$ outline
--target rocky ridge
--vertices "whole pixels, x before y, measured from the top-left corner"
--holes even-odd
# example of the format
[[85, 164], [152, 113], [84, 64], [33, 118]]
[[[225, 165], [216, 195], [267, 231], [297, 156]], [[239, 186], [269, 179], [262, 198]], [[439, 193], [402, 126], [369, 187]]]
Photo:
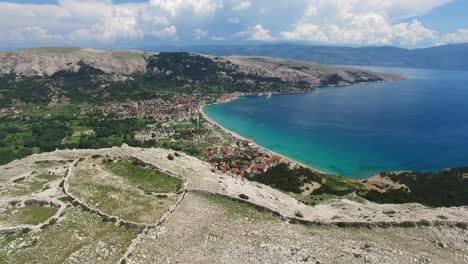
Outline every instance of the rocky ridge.
[[91, 49], [71, 48], [38, 48], [36, 49], [30, 49], [7, 52], [0, 52], [0, 74], [14, 74], [22, 76], [51, 76], [60, 71], [70, 71], [77, 72], [81, 67], [80, 62], [102, 71], [107, 74], [124, 75], [130, 75], [139, 72], [145, 72], [145, 61], [143, 52], [133, 51], [104, 51]]
[[[44, 224], [37, 228], [17, 230], [9, 229], [8, 233], [32, 230], [32, 238], [21, 238], [7, 248], [7, 258], [16, 251], [25, 253], [44, 243], [45, 237], [56, 228], [63, 229], [66, 224], [78, 216], [79, 208], [104, 221], [98, 225], [120, 226], [126, 229], [125, 243], [110, 238], [108, 233], [90, 244], [80, 230], [65, 230], [61, 232], [73, 232], [73, 237], [79, 237], [83, 244], [70, 252], [66, 260], [76, 263], [91, 261], [99, 263], [161, 263], [370, 263], [442, 263], [449, 260], [453, 263], [465, 263], [468, 259], [466, 241], [468, 241], [468, 207], [430, 208], [417, 204], [376, 204], [364, 201], [355, 202], [352, 196], [335, 200], [313, 207], [304, 205], [286, 194], [264, 185], [212, 171], [210, 164], [184, 154], [178, 154], [174, 160], [167, 157], [174, 151], [161, 149], [143, 149], [124, 146], [119, 148], [92, 150], [58, 150], [53, 152], [33, 155], [0, 167], [0, 210], [13, 199], [8, 198], [9, 186], [30, 176], [32, 166], [36, 167], [42, 164], [58, 164], [45, 170], [63, 176], [49, 183], [47, 188], [32, 195], [23, 195], [18, 199], [25, 202], [32, 197], [37, 201], [54, 201], [60, 204], [61, 210]], [[131, 222], [114, 215], [107, 214], [98, 209], [99, 204], [88, 203], [75, 194], [76, 189], [69, 188], [79, 169], [96, 167], [99, 158], [110, 160], [130, 159], [148, 168], [152, 168], [184, 180], [177, 201], [159, 218], [153, 218], [153, 224]], [[72, 200], [64, 208], [62, 199], [64, 194]], [[56, 254], [55, 249], [48, 247], [49, 254]], [[0, 233], [0, 245], [6, 241]], [[117, 181], [110, 186], [119, 186]], [[0, 257], [4, 251], [0, 246]]]
[[58, 150], [54, 152], [33, 155], [1, 167], [0, 171], [9, 168], [19, 166], [25, 162], [74, 160], [95, 155], [115, 157], [128, 156], [161, 169], [162, 171], [177, 175], [187, 180], [185, 191], [195, 193], [210, 194], [243, 202], [291, 220], [307, 223], [325, 225], [333, 224], [337, 225], [364, 226], [380, 226], [433, 225], [468, 226], [468, 207], [431, 208], [418, 204], [377, 204], [369, 202], [357, 202], [347, 199], [335, 199], [316, 206], [308, 206], [299, 202], [286, 194], [263, 184], [249, 181], [243, 178], [238, 178], [214, 172], [209, 164], [198, 159], [184, 154], [174, 162], [166, 158], [172, 151], [161, 149], [145, 149], [129, 147], [92, 150]]
[[[81, 71], [92, 75], [130, 76], [136, 74], [151, 74], [167, 77], [176, 74], [178, 78], [187, 78], [185, 68], [198, 67], [208, 75], [213, 74], [218, 78], [228, 77], [232, 78], [239, 77], [238, 73], [247, 76], [280, 80], [291, 85], [307, 84], [308, 86], [327, 85], [347, 85], [355, 83], [401, 79], [401, 76], [380, 73], [350, 68], [343, 68], [328, 66], [305, 62], [265, 57], [247, 57], [235, 56], [217, 57], [205, 55], [185, 53], [149, 53], [139, 51], [121, 50], [100, 50], [76, 48], [38, 48], [15, 51], [0, 52], [0, 74], [14, 74], [20, 76], [50, 77], [65, 72], [77, 73]], [[153, 64], [168, 58], [171, 64], [157, 67]], [[199, 62], [208, 63], [209, 68]], [[117, 81], [123, 78], [112, 78]], [[91, 72], [84, 71], [92, 68]], [[193, 61], [196, 65], [189, 65]], [[208, 72], [214, 68], [215, 72]], [[231, 71], [238, 75], [230, 74]], [[181, 56], [169, 56], [175, 54]]]

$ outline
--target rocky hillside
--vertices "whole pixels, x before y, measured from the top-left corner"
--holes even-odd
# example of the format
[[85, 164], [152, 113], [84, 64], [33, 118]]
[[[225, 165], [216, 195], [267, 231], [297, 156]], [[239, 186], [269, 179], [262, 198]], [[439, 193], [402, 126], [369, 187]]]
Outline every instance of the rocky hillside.
[[243, 82], [248, 84], [254, 82], [266, 85], [281, 84], [287, 86], [294, 86], [307, 87], [319, 85], [344, 85], [362, 82], [383, 81], [398, 78], [397, 76], [347, 68], [340, 68], [298, 61], [260, 57], [215, 57], [181, 52], [175, 53], [148, 53], [137, 51], [110, 51], [75, 48], [40, 48], [8, 52], [0, 52], [0, 74], [12, 74], [28, 77], [66, 77], [86, 74], [91, 75], [118, 75], [131, 76], [137, 74], [146, 74], [154, 78], [164, 80], [177, 80], [186, 84], [234, 84]]
[[318, 86], [335, 85], [346, 85], [363, 82], [383, 81], [400, 79], [400, 76], [372, 72], [349, 68], [339, 68], [304, 62], [264, 57], [217, 57], [180, 52], [172, 53], [149, 53], [138, 51], [110, 51], [75, 48], [38, 48], [0, 53], [0, 106], [9, 106], [12, 102], [45, 103], [66, 101], [79, 102], [137, 99], [160, 96], [166, 92], [194, 92], [205, 93], [238, 91], [243, 92], [289, 92], [311, 90]]
[[466, 263], [468, 254], [467, 239], [468, 207], [430, 208], [417, 204], [394, 205], [388, 204], [377, 205], [355, 197], [336, 199], [317, 206], [306, 206], [288, 195], [262, 184], [211, 171], [211, 165], [195, 158], [169, 150], [132, 148], [125, 146], [119, 148], [92, 150], [66, 150], [30, 156], [0, 167], [0, 259], [7, 263], [311, 263]]
[[227, 57], [213, 57], [209, 56], [185, 53], [159, 53], [149, 57], [146, 67], [148, 74], [162, 79], [173, 78], [181, 79], [188, 83], [209, 84], [217, 84], [232, 85], [236, 87], [246, 86], [255, 87], [264, 87], [289, 86], [297, 88], [311, 88], [322, 85], [346, 85], [363, 82], [385, 81], [399, 79], [399, 76], [347, 68], [342, 68], [327, 66], [305, 62], [265, 57], [241, 57], [237, 56]]
[[264, 57], [217, 57], [180, 52], [174, 53], [148, 53], [137, 51], [110, 51], [75, 48], [39, 48], [0, 53], [0, 83], [2, 87], [1, 98], [19, 99], [18, 93], [37, 94], [30, 84], [34, 82], [43, 88], [41, 99], [53, 96], [76, 100], [111, 97], [117, 94], [124, 94], [124, 98], [132, 97], [124, 93], [130, 91], [143, 97], [151, 93], [164, 91], [179, 87], [179, 91], [198, 91], [207, 87], [216, 87], [209, 91], [280, 92], [313, 89], [318, 86], [335, 85], [347, 85], [356, 83], [393, 80], [402, 78], [400, 76], [378, 73], [356, 69], [332, 67], [305, 62]]
[[90, 49], [72, 48], [39, 48], [35, 49], [30, 49], [7, 52], [0, 52], [0, 74], [13, 74], [30, 77], [34, 76], [47, 77], [53, 76], [61, 71], [65, 71], [78, 73], [84, 67], [89, 67], [98, 70], [101, 74], [130, 75], [140, 72], [144, 72], [146, 61], [143, 52], [133, 51], [107, 51]]

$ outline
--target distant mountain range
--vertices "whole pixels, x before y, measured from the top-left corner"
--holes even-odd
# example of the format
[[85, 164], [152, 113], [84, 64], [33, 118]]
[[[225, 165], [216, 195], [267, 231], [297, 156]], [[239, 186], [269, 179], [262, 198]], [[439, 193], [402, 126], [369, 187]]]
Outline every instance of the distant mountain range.
[[[204, 46], [174, 47], [162, 47], [154, 48], [155, 51], [188, 51], [198, 53], [221, 56], [239, 55], [250, 56], [266, 56], [308, 61], [324, 64], [337, 65], [363, 65], [376, 66], [399, 67], [421, 68], [438, 69], [463, 70], [468, 70], [468, 43], [463, 43], [417, 49], [408, 49], [392, 47], [362, 47], [358, 48], [348, 47], [320, 46], [312, 46], [289, 44], [252, 45]], [[145, 48], [145, 50], [151, 51], [153, 48]]]
[[41, 48], [0, 52], [0, 107], [7, 106], [16, 101], [36, 103], [49, 103], [53, 101], [64, 101], [80, 102], [138, 99], [157, 97], [169, 92], [195, 92], [199, 93], [244, 92], [294, 92], [314, 89], [318, 86], [340, 85], [402, 79], [400, 76], [346, 67], [335, 67], [307, 62], [275, 58], [248, 56], [213, 56], [182, 52], [160, 52], [156, 53], [124, 50], [98, 50], [73, 47], [57, 48]]

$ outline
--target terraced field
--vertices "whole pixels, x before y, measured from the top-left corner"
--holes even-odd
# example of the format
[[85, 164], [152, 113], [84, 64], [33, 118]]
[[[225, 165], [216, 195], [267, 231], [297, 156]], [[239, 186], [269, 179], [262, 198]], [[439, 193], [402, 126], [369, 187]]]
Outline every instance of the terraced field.
[[142, 223], [149, 223], [156, 222], [170, 208], [174, 206], [179, 196], [176, 192], [182, 187], [182, 180], [170, 176], [156, 170], [152, 170], [133, 164], [128, 161], [108, 161], [106, 162], [102, 159], [90, 159], [78, 163], [74, 170], [74, 177], [70, 179], [69, 184], [70, 193], [79, 199], [100, 210], [109, 215], [116, 216], [125, 220]]
[[134, 239], [147, 227], [157, 224], [165, 214], [173, 207], [183, 194], [183, 180], [142, 164], [138, 164], [127, 159], [105, 159], [101, 157], [88, 157], [70, 160], [55, 160], [25, 161], [19, 166], [2, 166], [0, 172], [0, 263], [117, 263], [125, 256]]
[[1, 212], [0, 219], [0, 227], [19, 225], [37, 225], [44, 222], [55, 214], [58, 209], [51, 206], [36, 205], [34, 204], [32, 205], [27, 205], [19, 207], [13, 206]]
[[69, 207], [60, 222], [46, 228], [40, 232], [27, 234], [19, 234], [0, 237], [0, 263], [93, 263], [116, 263], [125, 252], [128, 247], [140, 231], [137, 229], [130, 229], [120, 226], [116, 226], [112, 223], [104, 222], [97, 216], [91, 213], [75, 207]]
[[314, 207], [306, 206], [286, 194], [264, 185], [212, 172], [210, 165], [184, 154], [176, 155], [170, 150], [155, 149], [147, 150], [126, 147], [98, 150], [60, 151], [37, 155], [0, 167], [0, 263], [315, 263], [468, 263], [468, 208], [427, 208], [421, 205], [378, 205], [355, 199], [351, 196], [346, 199], [332, 199]]

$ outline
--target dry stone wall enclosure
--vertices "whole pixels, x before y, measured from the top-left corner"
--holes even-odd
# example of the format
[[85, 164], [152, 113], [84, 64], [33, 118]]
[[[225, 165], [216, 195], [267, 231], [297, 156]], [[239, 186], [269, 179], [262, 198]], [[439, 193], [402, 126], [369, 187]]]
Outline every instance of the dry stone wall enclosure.
[[[359, 263], [369, 261], [373, 263], [440, 263], [451, 258], [452, 263], [468, 263], [468, 207], [430, 208], [417, 204], [378, 204], [367, 202], [360, 203], [344, 199], [337, 199], [315, 206], [308, 206], [299, 202], [287, 194], [262, 184], [212, 171], [210, 165], [193, 157], [181, 154], [172, 159], [167, 158], [173, 151], [161, 149], [143, 149], [124, 146], [119, 148], [92, 150], [62, 150], [30, 156], [0, 167], [0, 211], [15, 215], [13, 208], [35, 205], [55, 208], [56, 212], [49, 217], [41, 210], [27, 212], [33, 217], [47, 217], [46, 221], [33, 225], [0, 225], [0, 256], [10, 262], [21, 260], [43, 262], [48, 256], [35, 253], [46, 247], [56, 255], [56, 260], [83, 263], [89, 250], [97, 253], [90, 255], [96, 263], [208, 263], [304, 263]], [[164, 192], [149, 191], [145, 188], [157, 186], [133, 177], [138, 173], [148, 173], [166, 177], [162, 183], [172, 187]], [[74, 240], [83, 241], [83, 245], [60, 251], [52, 241], [65, 233], [70, 233]], [[123, 176], [111, 168], [139, 168]], [[418, 252], [400, 245], [400, 241], [423, 251]], [[333, 262], [336, 248], [341, 250], [339, 261]], [[175, 189], [173, 180], [181, 183]], [[63, 245], [69, 245], [65, 237]], [[410, 233], [412, 238], [402, 236]]]

